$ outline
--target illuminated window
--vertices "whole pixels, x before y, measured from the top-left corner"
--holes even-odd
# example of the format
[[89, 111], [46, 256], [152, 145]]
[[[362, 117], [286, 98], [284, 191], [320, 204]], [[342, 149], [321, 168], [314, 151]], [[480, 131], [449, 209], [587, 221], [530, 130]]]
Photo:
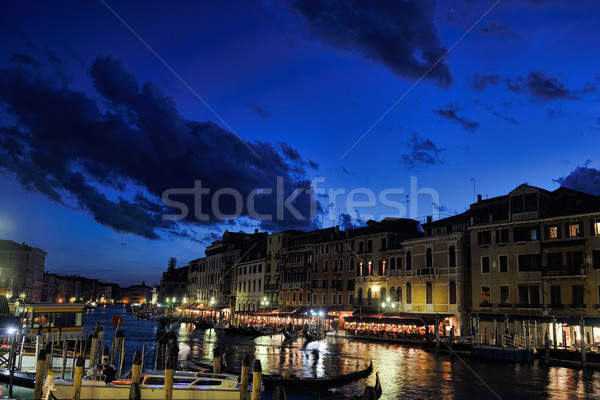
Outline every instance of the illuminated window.
[[599, 234], [600, 236], [600, 221], [593, 221], [592, 223], [593, 227], [594, 235], [598, 236]]
[[550, 239], [554, 239], [558, 238], [558, 226], [550, 226], [548, 232], [548, 238]]
[[372, 261], [368, 261], [368, 276], [371, 276], [372, 274]]
[[579, 223], [570, 223], [569, 226], [569, 237], [578, 237], [583, 236], [583, 231], [581, 223], [577, 222]]
[[482, 304], [490, 304], [491, 302], [491, 291], [490, 286], [482, 286]]

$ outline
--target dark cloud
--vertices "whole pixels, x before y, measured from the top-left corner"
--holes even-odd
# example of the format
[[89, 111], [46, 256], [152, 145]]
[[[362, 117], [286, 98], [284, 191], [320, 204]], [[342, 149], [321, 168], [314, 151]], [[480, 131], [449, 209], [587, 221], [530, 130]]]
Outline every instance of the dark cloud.
[[211, 233], [206, 234], [199, 238], [194, 238], [193, 240], [204, 245], [209, 245], [214, 242], [222, 239], [222, 235], [218, 234], [214, 232], [209, 232]]
[[506, 122], [516, 125], [518, 125], [518, 122], [515, 117], [505, 114], [507, 113], [502, 113], [498, 111], [491, 106], [483, 103], [478, 99], [474, 99], [474, 103], [480, 105], [486, 109], [489, 112], [495, 116], [499, 117], [500, 118]]
[[[130, 233], [153, 239], [158, 238], [161, 230], [168, 234], [188, 235], [184, 224], [218, 225], [224, 222], [219, 215], [234, 215], [241, 204], [240, 216], [248, 216], [250, 212], [246, 200], [255, 189], [267, 189], [254, 197], [254, 211], [273, 217], [269, 224], [274, 230], [317, 227], [310, 210], [321, 208], [310, 191], [310, 182], [305, 178], [304, 161], [295, 149], [283, 144], [281, 152], [271, 144], [257, 141], [246, 144], [233, 134], [212, 123], [187, 120], [180, 115], [172, 98], [165, 96], [157, 86], [151, 82], [140, 85], [135, 76], [127, 71], [122, 63], [111, 57], [97, 57], [89, 71], [97, 94], [88, 94], [72, 89], [56, 76], [50, 76], [17, 63], [13, 66], [0, 69], [0, 169], [14, 174], [23, 187], [43, 194], [53, 201], [69, 206], [74, 205], [90, 213], [96, 221], [117, 231]], [[179, 214], [178, 206], [167, 207], [161, 200], [164, 190], [178, 188], [190, 190], [196, 180], [211, 193], [194, 196], [190, 194], [173, 194], [169, 198], [188, 207], [188, 216], [179, 223], [172, 220], [163, 220], [163, 214]], [[300, 195], [288, 202], [303, 218], [297, 218], [288, 206], [276, 214], [280, 206], [297, 187], [302, 189]], [[242, 195], [243, 205], [232, 195], [224, 194], [217, 198], [213, 209], [214, 192], [228, 187]], [[123, 190], [131, 187], [137, 188], [138, 193]], [[260, 157], [253, 155], [248, 146]]]
[[479, 127], [479, 123], [458, 115], [457, 112], [460, 111], [458, 107], [451, 103], [444, 108], [436, 109], [432, 110], [432, 112], [445, 118], [453, 122], [459, 123], [464, 129], [470, 132], [474, 132], [475, 129]]
[[560, 186], [600, 196], [600, 170], [593, 168], [589, 168], [589, 159], [583, 166], [579, 166], [567, 176], [553, 180], [561, 185]]
[[254, 112], [257, 115], [262, 118], [267, 118], [270, 116], [270, 112], [267, 110], [258, 106], [259, 105], [248, 105], [248, 108]]
[[[548, 76], [543, 71], [531, 71], [526, 77], [518, 77], [514, 79], [506, 79], [508, 89], [518, 94], [524, 94], [529, 95], [532, 100], [542, 102], [547, 102], [556, 100], [575, 99], [579, 98], [579, 93], [569, 89], [561, 82], [556, 78]], [[593, 86], [589, 86], [585, 91], [590, 91]]]
[[[434, 3], [430, 1], [413, 0], [405, 1], [386, 0], [369, 2], [354, 0], [342, 1], [312, 0], [288, 0], [293, 9], [299, 13], [308, 23], [312, 32], [325, 43], [339, 49], [358, 51], [368, 58], [384, 65], [400, 77], [407, 78], [418, 78], [443, 57], [447, 49], [439, 36], [433, 21]], [[425, 77], [441, 87], [448, 87], [453, 81], [446, 61], [441, 61]]]
[[484, 74], [474, 73], [472, 77], [467, 79], [469, 87], [473, 89], [478, 91], [482, 91], [489, 85], [497, 85], [501, 77], [497, 74]]
[[37, 50], [37, 46], [33, 43], [29, 37], [23, 30], [18, 27], [0, 21], [0, 32], [14, 35], [20, 37], [24, 44], [33, 50]]
[[339, 219], [339, 225], [342, 229], [343, 230], [349, 230], [358, 228], [366, 226], [366, 224], [360, 219], [360, 215], [357, 219], [354, 218], [350, 215], [346, 213], [341, 213]]
[[17, 64], [27, 64], [36, 67], [40, 67], [41, 65], [38, 60], [31, 56], [31, 55], [19, 53], [12, 53], [10, 59], [11, 62]]
[[505, 22], [496, 20], [490, 21], [486, 26], [480, 27], [478, 30], [482, 35], [487, 36], [497, 36], [503, 38], [520, 39], [520, 37], [517, 33], [513, 32]]
[[425, 167], [437, 164], [442, 164], [445, 162], [440, 158], [440, 154], [444, 149], [439, 148], [428, 138], [423, 139], [416, 134], [414, 134], [407, 144], [411, 152], [401, 155], [401, 163], [408, 169], [417, 169], [421, 167]]

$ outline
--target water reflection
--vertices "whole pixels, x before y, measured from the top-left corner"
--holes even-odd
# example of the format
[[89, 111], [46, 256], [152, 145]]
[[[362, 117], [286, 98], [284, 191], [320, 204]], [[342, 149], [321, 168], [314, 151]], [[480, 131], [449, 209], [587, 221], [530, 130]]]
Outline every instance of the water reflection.
[[[456, 357], [428, 353], [418, 348], [406, 347], [395, 344], [361, 342], [343, 338], [328, 338], [324, 341], [305, 343], [300, 339], [285, 342], [283, 336], [251, 338], [218, 334], [213, 330], [191, 330], [188, 324], [179, 324], [174, 327], [178, 333], [180, 346], [189, 345], [189, 359], [198, 362], [212, 364], [213, 350], [218, 347], [225, 352], [225, 359], [230, 370], [240, 370], [244, 355], [249, 354], [252, 362], [260, 358], [264, 373], [278, 373], [289, 371], [298, 376], [309, 377], [320, 377], [352, 372], [364, 368], [373, 360], [374, 370], [379, 372], [383, 387], [383, 399], [493, 399], [496, 393], [501, 399], [548, 399], [600, 398], [599, 373], [538, 365], [495, 363]], [[157, 322], [140, 320], [124, 315], [127, 344], [126, 351], [126, 361], [130, 364], [134, 351], [140, 349], [142, 344], [146, 342], [148, 351], [146, 357], [154, 361], [154, 346], [152, 341], [156, 334]], [[338, 389], [333, 393], [321, 393], [322, 400], [337, 398], [336, 394], [352, 395], [362, 393], [366, 384], [375, 385], [375, 373], [369, 377]], [[116, 313], [126, 313], [120, 308], [106, 310], [99, 307], [95, 312], [86, 314], [86, 330], [90, 330], [97, 320], [109, 331], [111, 316]], [[309, 398], [304, 394], [288, 393], [288, 400]]]

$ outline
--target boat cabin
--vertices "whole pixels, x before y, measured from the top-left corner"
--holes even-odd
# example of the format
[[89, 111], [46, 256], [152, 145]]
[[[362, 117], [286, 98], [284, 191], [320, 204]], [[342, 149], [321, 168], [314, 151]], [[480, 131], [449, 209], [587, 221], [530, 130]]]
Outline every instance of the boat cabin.
[[73, 303], [62, 304], [50, 303], [9, 303], [11, 315], [20, 318], [23, 335], [30, 339], [34, 339], [39, 330], [44, 335], [50, 334], [50, 338], [57, 339], [60, 328], [62, 339], [72, 339], [81, 338], [83, 331], [83, 316], [85, 304]]

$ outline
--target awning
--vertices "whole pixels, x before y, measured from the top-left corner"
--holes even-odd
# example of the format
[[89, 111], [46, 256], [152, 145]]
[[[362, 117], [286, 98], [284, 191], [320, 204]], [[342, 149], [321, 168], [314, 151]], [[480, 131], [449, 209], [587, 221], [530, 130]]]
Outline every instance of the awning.
[[[380, 314], [372, 315], [360, 315], [350, 316], [345, 318], [345, 322], [369, 323], [399, 325], [414, 325], [419, 326], [435, 324], [436, 314], [426, 314], [404, 313], [405, 314], [393, 315], [384, 315]], [[447, 315], [438, 314], [441, 322]]]

